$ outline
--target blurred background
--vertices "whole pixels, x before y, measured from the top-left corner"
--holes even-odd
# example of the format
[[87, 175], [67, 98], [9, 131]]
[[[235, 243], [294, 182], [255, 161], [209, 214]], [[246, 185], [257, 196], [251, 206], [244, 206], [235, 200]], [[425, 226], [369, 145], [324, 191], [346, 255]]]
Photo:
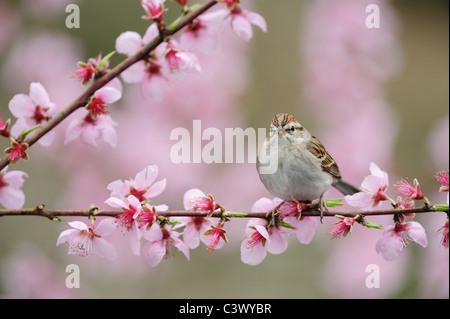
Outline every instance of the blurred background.
[[[242, 0], [241, 7], [260, 13], [266, 20], [269, 31], [265, 34], [254, 26], [254, 38], [249, 42], [237, 38], [227, 26], [222, 34], [220, 53], [213, 56], [197, 53], [204, 72], [190, 75], [184, 82], [171, 84], [163, 101], [159, 103], [143, 100], [138, 84], [124, 84], [123, 99], [109, 107], [111, 117], [117, 122], [118, 144], [114, 149], [101, 140], [95, 149], [76, 140], [64, 146], [65, 129], [77, 111], [57, 128], [57, 136], [51, 147], [33, 146], [29, 152], [30, 161], [21, 161], [8, 170], [23, 170], [29, 175], [23, 187], [26, 197], [25, 208], [44, 203], [48, 209], [86, 209], [92, 204], [106, 209], [104, 202], [109, 196], [106, 186], [114, 180], [133, 178], [137, 172], [152, 164], [160, 166], [158, 179], [167, 178], [167, 189], [153, 201], [174, 210], [183, 209], [183, 193], [194, 186], [210, 194], [229, 211], [249, 211], [255, 201], [262, 197], [272, 198], [260, 182], [254, 164], [173, 164], [169, 155], [174, 142], [168, 139], [173, 128], [184, 127], [192, 131], [192, 119], [202, 119], [202, 128], [268, 128], [272, 115], [288, 111], [320, 139], [338, 163], [345, 179], [357, 185], [369, 174], [369, 163], [373, 161], [389, 174], [391, 186], [387, 192], [395, 199], [397, 195], [392, 185], [401, 178], [417, 178], [432, 203], [446, 203], [433, 176], [439, 170], [448, 169], [449, 155], [449, 30], [448, 1], [319, 0], [301, 1]], [[119, 258], [112, 263], [95, 256], [81, 258], [67, 255], [67, 246], [55, 246], [59, 234], [70, 226], [37, 217], [0, 217], [0, 297], [5, 298], [449, 298], [449, 252], [440, 245], [441, 236], [434, 233], [446, 220], [445, 213], [415, 217], [426, 229], [429, 243], [427, 249], [411, 244], [396, 261], [387, 262], [375, 252], [375, 244], [382, 234], [379, 230], [355, 227], [352, 234], [343, 239], [331, 240], [327, 233], [334, 220], [327, 218], [317, 227], [315, 237], [309, 245], [300, 245], [292, 235], [287, 251], [280, 255], [268, 255], [259, 266], [248, 266], [240, 261], [239, 249], [246, 223], [245, 219], [226, 223], [229, 244], [212, 254], [203, 245], [192, 251], [190, 261], [177, 251], [154, 269], [141, 258], [132, 255], [127, 238], [118, 230], [111, 239], [118, 247]], [[16, 1], [0, 0], [0, 116], [5, 119], [12, 117], [8, 108], [9, 100], [17, 93], [28, 94], [30, 82], [41, 82], [60, 110], [83, 92], [83, 86], [72, 78], [77, 62], [113, 51], [116, 37], [128, 30], [144, 34], [149, 22], [140, 18], [144, 13], [138, 1], [108, 0], [56, 0]], [[69, 2], [79, 4], [81, 14], [80, 29], [66, 29], [66, 6]], [[369, 29], [365, 27], [366, 5], [376, 3], [380, 9], [380, 28]], [[81, 288], [66, 289], [67, 264], [80, 265]], [[365, 284], [369, 264], [380, 266], [380, 288], [368, 289]], [[178, 5], [168, 0], [168, 21], [178, 15]], [[391, 217], [375, 217], [371, 221], [385, 225], [393, 223]], [[114, 67], [125, 57], [116, 53], [111, 62]], [[1, 138], [0, 149], [5, 149], [9, 144]], [[329, 197], [339, 197], [338, 193], [330, 190]]]

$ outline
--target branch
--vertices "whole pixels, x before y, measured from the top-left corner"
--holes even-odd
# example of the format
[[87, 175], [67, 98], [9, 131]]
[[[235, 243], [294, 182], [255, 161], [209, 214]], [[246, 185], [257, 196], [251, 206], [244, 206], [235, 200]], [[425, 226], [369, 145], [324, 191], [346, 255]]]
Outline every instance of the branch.
[[[59, 217], [88, 217], [94, 214], [95, 216], [103, 216], [116, 217], [124, 212], [117, 210], [103, 210], [96, 215], [92, 210], [45, 210], [43, 205], [39, 205], [35, 208], [19, 209], [0, 209], [0, 217], [7, 216], [39, 216], [48, 218], [52, 220], [59, 220]], [[181, 211], [168, 211], [156, 212], [158, 216], [169, 217], [205, 217], [209, 216], [217, 218], [268, 218], [268, 212], [235, 212], [229, 211], [212, 213], [195, 211]], [[356, 215], [375, 216], [420, 213], [432, 213], [442, 211], [448, 214], [448, 210], [440, 210], [433, 206], [424, 206], [419, 208], [399, 209], [393, 209], [369, 211], [323, 212], [323, 217], [333, 217], [337, 215], [347, 217], [355, 217]], [[309, 208], [301, 213], [302, 216], [321, 216], [320, 211], [315, 208]]]
[[[120, 75], [124, 71], [137, 62], [143, 59], [160, 44], [164, 42], [165, 38], [171, 36], [179, 31], [189, 24], [200, 15], [216, 4], [218, 1], [212, 0], [202, 5], [201, 7], [189, 14], [178, 23], [175, 27], [161, 30], [160, 35], [137, 52], [123, 61], [103, 76], [97, 79], [95, 79], [91, 86], [74, 101], [51, 119], [35, 131], [35, 133], [27, 137], [23, 142], [27, 144], [30, 147], [51, 130], [76, 110], [84, 106], [88, 103], [90, 97], [98, 90], [106, 85], [113, 79]], [[0, 171], [7, 166], [10, 162], [7, 155], [0, 160]]]

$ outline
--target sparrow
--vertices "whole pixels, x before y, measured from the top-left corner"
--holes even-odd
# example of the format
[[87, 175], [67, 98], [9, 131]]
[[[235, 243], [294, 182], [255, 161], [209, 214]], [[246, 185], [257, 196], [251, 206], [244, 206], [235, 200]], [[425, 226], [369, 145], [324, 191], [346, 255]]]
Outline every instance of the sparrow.
[[[333, 186], [345, 195], [351, 195], [361, 190], [342, 179], [337, 163], [327, 151], [319, 139], [312, 135], [290, 114], [281, 113], [274, 116], [271, 121], [270, 130], [259, 152], [256, 164], [260, 179], [266, 188], [271, 194], [284, 200], [310, 202], [320, 198], [322, 208], [322, 199], [324, 194]], [[271, 170], [267, 170], [268, 164], [273, 165]], [[321, 208], [321, 221], [324, 213]]]

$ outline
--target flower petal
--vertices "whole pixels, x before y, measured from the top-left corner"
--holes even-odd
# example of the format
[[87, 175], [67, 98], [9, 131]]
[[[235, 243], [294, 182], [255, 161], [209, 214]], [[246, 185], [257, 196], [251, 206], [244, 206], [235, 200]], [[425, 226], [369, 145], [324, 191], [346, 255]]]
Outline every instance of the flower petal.
[[95, 97], [101, 100], [106, 103], [113, 103], [120, 99], [121, 95], [120, 91], [114, 88], [106, 86], [98, 90], [94, 93], [94, 97]]
[[106, 236], [110, 235], [117, 227], [117, 224], [116, 219], [112, 218], [105, 218], [107, 219], [102, 219], [95, 228], [94, 233], [103, 237]]
[[160, 241], [163, 239], [163, 233], [160, 226], [156, 223], [153, 223], [151, 227], [147, 230], [142, 230], [142, 234], [144, 238], [145, 239], [151, 242]]
[[160, 241], [156, 241], [152, 242], [149, 242], [145, 244], [143, 250], [143, 254], [144, 258], [149, 265], [153, 267], [155, 267], [159, 264], [166, 254], [166, 248], [164, 243]]
[[41, 83], [35, 82], [34, 82], [30, 84], [30, 97], [35, 103], [35, 105], [38, 105], [42, 107], [48, 107], [53, 108], [54, 104], [50, 102], [50, 99], [47, 92]]
[[421, 246], [425, 248], [426, 248], [428, 243], [427, 241], [427, 237], [425, 231], [425, 230], [421, 224], [417, 222], [412, 221], [408, 223], [409, 227], [407, 231], [408, 236], [415, 242]]
[[142, 41], [141, 37], [137, 32], [131, 31], [126, 31], [119, 35], [119, 36], [116, 40], [116, 42], [115, 47], [117, 52], [123, 54], [130, 56], [132, 55], [142, 48]]
[[33, 101], [28, 95], [22, 94], [17, 94], [10, 100], [9, 105], [9, 109], [13, 116], [17, 118], [26, 117], [28, 117], [32, 115], [36, 105]]
[[97, 237], [92, 240], [92, 244], [93, 252], [97, 255], [110, 261], [115, 260], [117, 257], [117, 251], [115, 246], [104, 239], [102, 238], [97, 238]]
[[187, 191], [186, 191], [183, 198], [183, 202], [185, 210], [193, 210], [194, 208], [192, 205], [192, 201], [193, 199], [206, 196], [200, 189], [194, 188]]
[[260, 245], [257, 245], [250, 248], [245, 245], [245, 241], [241, 245], [240, 249], [241, 261], [246, 264], [251, 265], [255, 265], [259, 264], [263, 261], [267, 254], [267, 250], [264, 246]]

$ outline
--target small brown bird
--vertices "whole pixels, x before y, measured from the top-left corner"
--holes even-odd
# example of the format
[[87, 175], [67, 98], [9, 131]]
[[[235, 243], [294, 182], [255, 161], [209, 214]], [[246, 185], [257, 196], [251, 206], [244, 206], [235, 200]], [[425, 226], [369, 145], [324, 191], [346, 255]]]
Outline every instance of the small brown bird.
[[[351, 195], [360, 191], [358, 188], [343, 180], [337, 164], [319, 140], [308, 132], [291, 114], [279, 113], [272, 118], [269, 134], [263, 143], [257, 159], [257, 169], [261, 180], [271, 194], [284, 200], [311, 201], [318, 199], [322, 200], [322, 196], [333, 186], [345, 195]], [[274, 165], [272, 170], [267, 169], [267, 164]]]

